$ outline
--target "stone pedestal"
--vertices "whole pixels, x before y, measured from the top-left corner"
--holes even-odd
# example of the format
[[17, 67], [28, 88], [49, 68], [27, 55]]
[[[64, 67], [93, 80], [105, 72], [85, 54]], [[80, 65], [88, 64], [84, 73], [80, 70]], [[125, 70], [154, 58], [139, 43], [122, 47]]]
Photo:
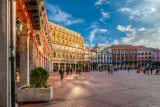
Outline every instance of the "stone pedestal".
[[26, 21], [23, 25], [23, 29], [22, 32], [19, 37], [19, 46], [20, 62], [20, 86], [27, 85], [29, 84], [29, 31], [28, 26]]

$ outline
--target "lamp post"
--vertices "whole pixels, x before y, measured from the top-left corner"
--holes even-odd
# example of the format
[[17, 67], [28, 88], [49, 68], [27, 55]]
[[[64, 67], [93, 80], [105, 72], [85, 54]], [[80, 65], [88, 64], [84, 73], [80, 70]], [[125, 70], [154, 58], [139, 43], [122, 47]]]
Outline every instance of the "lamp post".
[[[12, 98], [11, 102], [11, 106], [14, 107], [15, 107], [15, 54], [14, 41], [14, 37], [12, 28], [14, 21], [13, 23], [12, 17], [13, 19], [12, 13], [11, 11], [11, 29], [10, 27], [11, 31], [10, 48], [11, 50], [10, 56], [11, 66], [11, 100]], [[17, 34], [21, 33], [22, 31], [23, 22], [21, 21], [19, 17], [17, 17], [16, 22], [16, 30]]]

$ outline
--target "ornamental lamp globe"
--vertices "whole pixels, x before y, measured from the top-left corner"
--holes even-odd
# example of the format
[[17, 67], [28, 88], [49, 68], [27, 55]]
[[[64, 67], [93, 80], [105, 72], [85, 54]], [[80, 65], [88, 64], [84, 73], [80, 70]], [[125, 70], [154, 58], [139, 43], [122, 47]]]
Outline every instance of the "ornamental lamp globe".
[[21, 21], [19, 17], [17, 17], [16, 20], [16, 28], [18, 33], [21, 33], [22, 32], [23, 22]]

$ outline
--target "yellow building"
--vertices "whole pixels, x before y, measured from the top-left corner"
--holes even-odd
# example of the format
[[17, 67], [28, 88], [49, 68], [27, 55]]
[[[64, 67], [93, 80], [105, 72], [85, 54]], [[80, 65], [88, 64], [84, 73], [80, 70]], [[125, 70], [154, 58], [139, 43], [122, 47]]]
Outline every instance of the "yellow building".
[[78, 67], [78, 62], [80, 62], [84, 60], [84, 38], [80, 36], [82, 35], [78, 33], [61, 26], [58, 25], [51, 22], [49, 22], [51, 32], [52, 36], [52, 47], [54, 52], [53, 53], [53, 61], [52, 61], [54, 66], [54, 70], [59, 70], [61, 66], [62, 67], [66, 70], [66, 68], [70, 68], [75, 69]]

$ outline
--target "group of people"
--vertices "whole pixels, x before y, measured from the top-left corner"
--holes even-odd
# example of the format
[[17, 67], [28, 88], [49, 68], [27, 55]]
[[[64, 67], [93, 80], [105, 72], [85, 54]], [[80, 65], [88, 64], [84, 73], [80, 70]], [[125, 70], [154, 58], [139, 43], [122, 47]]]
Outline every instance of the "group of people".
[[81, 74], [82, 70], [83, 69], [78, 68], [77, 70], [76, 68], [76, 74]]
[[[108, 68], [108, 74], [113, 74], [114, 69], [111, 67], [112, 68]], [[99, 71], [102, 72], [102, 70], [99, 66]]]
[[[60, 68], [59, 72], [61, 77], [61, 80], [63, 80], [64, 74], [64, 68]], [[72, 76], [72, 72], [73, 70], [69, 68], [67, 69], [66, 70], [67, 74], [69, 74], [69, 71]]]
[[145, 74], [149, 74], [149, 71], [151, 75], [153, 72], [153, 68], [151, 67], [142, 67], [144, 68], [140, 67], [142, 68], [137, 69], [137, 73], [143, 72]]
[[113, 68], [111, 67], [112, 68], [108, 68], [108, 74], [113, 74]]

